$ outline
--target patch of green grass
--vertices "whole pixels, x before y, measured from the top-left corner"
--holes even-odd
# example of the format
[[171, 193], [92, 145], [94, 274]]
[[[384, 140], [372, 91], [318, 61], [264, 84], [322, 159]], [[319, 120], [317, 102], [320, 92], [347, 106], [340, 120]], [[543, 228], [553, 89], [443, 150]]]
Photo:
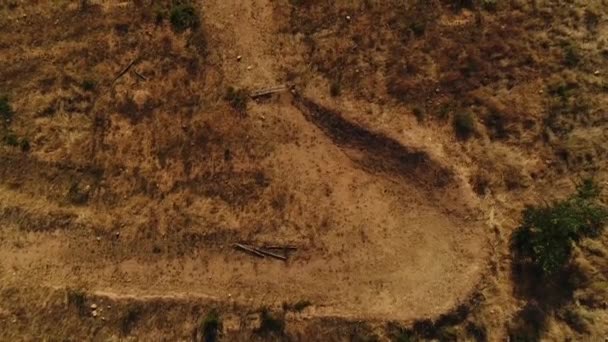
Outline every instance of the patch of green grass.
[[188, 29], [193, 29], [197, 28], [200, 24], [200, 19], [196, 10], [192, 5], [188, 4], [179, 4], [171, 8], [169, 16], [170, 21], [173, 28], [176, 32], [182, 32]]

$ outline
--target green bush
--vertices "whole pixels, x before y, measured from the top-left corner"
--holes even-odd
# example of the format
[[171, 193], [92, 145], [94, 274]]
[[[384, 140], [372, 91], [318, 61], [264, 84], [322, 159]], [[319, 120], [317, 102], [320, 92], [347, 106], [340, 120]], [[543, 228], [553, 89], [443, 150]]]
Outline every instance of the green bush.
[[177, 32], [181, 32], [189, 29], [193, 29], [197, 28], [200, 24], [200, 20], [197, 13], [196, 9], [191, 5], [185, 4], [181, 4], [175, 6], [171, 8], [170, 13], [170, 21], [174, 30]]
[[453, 126], [458, 137], [463, 139], [467, 139], [471, 137], [475, 131], [475, 123], [474, 116], [469, 112], [461, 112], [454, 115]]
[[563, 269], [570, 259], [573, 244], [584, 237], [596, 237], [601, 233], [608, 219], [608, 211], [597, 199], [600, 193], [600, 188], [593, 180], [587, 179], [578, 186], [577, 192], [568, 199], [537, 207], [527, 207], [523, 213], [523, 221], [521, 225], [513, 235], [512, 246], [521, 258], [529, 261], [546, 275], [551, 275]]
[[482, 0], [481, 3], [482, 7], [487, 10], [491, 11], [496, 9], [498, 4], [498, 0]]

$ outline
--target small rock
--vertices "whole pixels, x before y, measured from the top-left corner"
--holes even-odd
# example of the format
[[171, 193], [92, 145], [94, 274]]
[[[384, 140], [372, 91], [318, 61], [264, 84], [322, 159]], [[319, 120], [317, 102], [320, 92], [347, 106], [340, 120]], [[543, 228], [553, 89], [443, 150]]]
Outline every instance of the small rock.
[[242, 58], [241, 54], [240, 56], [239, 54], [236, 59], [238, 59], [236, 60], [240, 62]]
[[101, 241], [101, 237], [97, 236], [99, 237], [96, 237], [97, 242], [98, 241]]
[[248, 66], [247, 69], [247, 70], [251, 70], [254, 68], [252, 66]]
[[231, 298], [231, 294], [229, 292], [228, 294], [228, 298]]
[[97, 309], [98, 306], [97, 305], [93, 303], [94, 304], [91, 304], [90, 308], [94, 310]]
[[98, 315], [97, 311], [95, 310], [92, 311], [92, 316], [95, 317], [99, 316]]
[[599, 69], [598, 71], [597, 69], [594, 73], [594, 75], [599, 75], [600, 73]]
[[347, 15], [346, 18], [346, 20], [350, 21], [351, 20], [351, 16]]
[[117, 239], [120, 235], [120, 232], [116, 232], [115, 235]]

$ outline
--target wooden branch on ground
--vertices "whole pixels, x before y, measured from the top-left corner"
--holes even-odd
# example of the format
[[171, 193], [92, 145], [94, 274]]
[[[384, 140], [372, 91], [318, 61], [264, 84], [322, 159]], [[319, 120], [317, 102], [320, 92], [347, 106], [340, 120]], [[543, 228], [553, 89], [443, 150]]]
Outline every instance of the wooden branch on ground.
[[236, 243], [235, 245], [234, 243], [234, 248], [244, 251], [261, 258], [265, 258], [265, 255], [259, 251], [255, 248], [245, 245], [244, 244]]
[[254, 99], [258, 97], [262, 97], [263, 96], [272, 94], [285, 91], [287, 90], [287, 86], [283, 85], [275, 87], [267, 88], [266, 88], [254, 91], [250, 93], [250, 97]]
[[138, 71], [134, 69], [133, 71], [135, 74], [137, 76], [144, 81], [147, 81], [147, 78], [139, 73], [140, 72], [136, 72]]
[[264, 249], [273, 250], [297, 250], [298, 248], [294, 246], [288, 245], [284, 246], [272, 245], [267, 245], [269, 246], [265, 246], [261, 247]]
[[126, 74], [133, 65], [139, 60], [140, 56], [139, 55], [129, 63], [114, 79], [112, 82], [112, 84], [115, 82], [125, 74]]
[[287, 257], [268, 251], [259, 248], [255, 248], [256, 251], [264, 255], [275, 258], [281, 260], [286, 261], [287, 259]]

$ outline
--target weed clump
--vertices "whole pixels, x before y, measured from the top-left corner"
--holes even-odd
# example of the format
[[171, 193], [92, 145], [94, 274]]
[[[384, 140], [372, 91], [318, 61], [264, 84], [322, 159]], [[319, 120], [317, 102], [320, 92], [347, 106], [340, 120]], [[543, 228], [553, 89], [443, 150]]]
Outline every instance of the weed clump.
[[176, 32], [182, 32], [188, 29], [193, 29], [197, 28], [200, 24], [200, 20], [196, 10], [192, 5], [186, 4], [181, 4], [173, 6], [170, 11], [170, 21], [173, 28]]
[[601, 189], [592, 179], [586, 179], [577, 187], [577, 192], [568, 199], [543, 206], [526, 208], [523, 213], [523, 222], [513, 236], [512, 245], [518, 256], [534, 265], [545, 275], [552, 275], [563, 269], [569, 261], [572, 251], [572, 245], [584, 237], [597, 237], [602, 231], [608, 220], [608, 210], [597, 201]]
[[467, 139], [471, 137], [475, 131], [475, 121], [473, 115], [469, 112], [460, 112], [455, 115], [453, 121], [453, 126], [457, 136], [462, 139]]
[[233, 87], [229, 87], [226, 92], [225, 97], [224, 95], [224, 100], [228, 101], [232, 108], [241, 113], [245, 112], [247, 108], [247, 104], [249, 97], [247, 91], [243, 89], [238, 89], [238, 90]]
[[0, 96], [0, 119], [4, 122], [10, 121], [12, 118], [13, 114], [14, 114], [11, 106], [8, 100], [8, 97], [4, 96]]

